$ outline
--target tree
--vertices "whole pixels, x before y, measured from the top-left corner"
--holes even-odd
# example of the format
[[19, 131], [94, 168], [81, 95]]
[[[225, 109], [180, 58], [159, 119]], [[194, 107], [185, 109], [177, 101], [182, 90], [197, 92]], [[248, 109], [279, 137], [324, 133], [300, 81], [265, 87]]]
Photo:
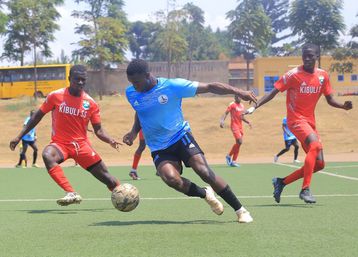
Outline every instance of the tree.
[[[339, 33], [344, 31], [345, 25], [343, 21], [343, 17], [341, 13], [343, 8], [343, 0], [317, 0], [313, 1], [309, 0], [294, 0], [292, 3], [291, 9], [289, 14], [290, 24], [294, 34], [297, 34], [300, 38], [301, 43], [307, 42], [316, 44], [319, 48], [321, 53], [321, 48], [324, 50], [332, 49], [338, 45]], [[320, 68], [320, 57], [318, 63]]]
[[71, 15], [86, 22], [75, 28], [75, 33], [80, 34], [85, 37], [78, 42], [80, 48], [72, 52], [74, 59], [79, 58], [95, 69], [99, 69], [101, 82], [99, 88], [99, 95], [101, 100], [104, 93], [105, 74], [104, 76], [106, 63], [115, 62], [120, 63], [124, 61], [124, 53], [127, 47], [128, 43], [126, 36], [128, 23], [127, 22], [126, 16], [122, 9], [124, 5], [123, 0], [76, 0], [76, 4], [82, 2], [88, 5], [89, 9], [82, 11], [74, 11]]
[[149, 59], [150, 55], [150, 50], [149, 45], [154, 41], [155, 35], [159, 32], [161, 28], [158, 23], [148, 22], [137, 21], [131, 24], [128, 32], [129, 44], [129, 48], [133, 55], [137, 59], [141, 58], [144, 59]]
[[288, 17], [289, 7], [289, 0], [260, 0], [266, 14], [271, 20], [271, 24], [273, 35], [271, 39], [272, 50], [274, 54], [282, 53], [285, 47], [273, 46], [276, 44], [283, 40], [284, 40], [292, 36], [291, 32], [289, 30], [289, 21]]
[[7, 20], [7, 15], [4, 13], [2, 11], [4, 3], [5, 2], [0, 0], [0, 33], [4, 33], [5, 31], [5, 27]]
[[60, 28], [56, 22], [56, 20], [60, 18], [60, 13], [56, 10], [56, 6], [63, 4], [63, 0], [39, 0], [35, 1], [27, 0], [10, 0], [7, 4], [9, 11], [8, 20], [6, 25], [4, 51], [2, 56], [13, 61], [20, 61], [20, 65], [23, 66], [26, 53], [32, 50], [34, 51], [34, 61], [36, 65], [36, 53], [37, 49], [40, 49], [42, 55], [48, 57], [52, 56], [52, 53], [49, 47], [49, 42], [54, 41], [54, 32]]
[[249, 89], [249, 64], [251, 60], [255, 58], [255, 54], [259, 52], [264, 52], [269, 46], [272, 35], [270, 18], [265, 13], [262, 5], [255, 0], [242, 0], [234, 11], [233, 9], [227, 13], [227, 17], [231, 22], [227, 29], [232, 37], [238, 54], [243, 54], [247, 64], [247, 89]]
[[193, 54], [195, 50], [199, 48], [202, 39], [204, 28], [205, 19], [204, 16], [204, 11], [197, 6], [191, 3], [188, 3], [184, 5], [183, 9], [185, 13], [185, 17], [183, 21], [185, 27], [187, 32], [186, 40], [188, 44], [188, 73], [187, 78], [190, 79], [191, 73], [191, 67], [193, 58]]
[[357, 24], [351, 28], [349, 33], [352, 38], [351, 39], [346, 45], [335, 49], [332, 55], [333, 57], [337, 62], [332, 63], [330, 70], [335, 71], [339, 73], [352, 73], [353, 71], [354, 66], [352, 60], [353, 59], [358, 59], [358, 42], [354, 39], [358, 38], [358, 24]]
[[169, 7], [166, 12], [164, 11], [158, 11], [156, 15], [162, 28], [155, 39], [154, 43], [155, 49], [156, 47], [155, 55], [163, 58], [164, 57], [167, 62], [168, 77], [172, 76], [171, 75], [171, 68], [173, 63], [179, 63], [186, 59], [187, 43], [184, 33], [182, 24], [185, 14], [182, 10], [176, 10], [176, 9], [169, 11]]

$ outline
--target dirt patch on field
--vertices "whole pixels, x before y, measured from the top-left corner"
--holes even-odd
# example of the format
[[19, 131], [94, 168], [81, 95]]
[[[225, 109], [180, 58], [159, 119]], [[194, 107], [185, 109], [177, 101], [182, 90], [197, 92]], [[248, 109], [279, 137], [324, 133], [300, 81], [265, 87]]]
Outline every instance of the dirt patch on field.
[[[219, 128], [219, 121], [227, 106], [234, 99], [230, 97], [216, 97], [210, 98], [200, 97], [183, 100], [184, 117], [190, 122], [194, 136], [205, 153], [209, 163], [224, 163], [224, 158], [234, 142], [229, 126], [229, 116], [226, 120], [226, 125], [224, 129]], [[318, 104], [316, 112], [317, 127], [322, 139], [326, 161], [358, 161], [358, 97], [337, 97], [338, 101], [352, 100], [355, 109], [346, 111], [329, 107], [323, 97]], [[240, 151], [239, 162], [243, 163], [262, 162], [272, 162], [274, 155], [285, 146], [282, 137], [281, 122], [286, 112], [284, 95], [280, 95], [271, 102], [256, 111], [254, 115], [247, 117], [253, 124], [252, 130], [244, 124], [244, 142]], [[0, 100], [0, 110], [3, 126], [0, 136], [0, 166], [12, 166], [18, 161], [18, 149], [14, 152], [10, 151], [8, 146], [9, 142], [19, 131], [30, 109], [38, 107], [41, 103], [33, 103], [27, 99]], [[102, 121], [103, 126], [110, 134], [119, 139], [131, 128], [134, 113], [124, 96], [112, 96], [100, 101]], [[91, 134], [89, 136], [95, 148], [108, 165], [130, 165], [137, 146], [137, 141], [132, 147], [124, 146], [117, 152]], [[50, 123], [51, 119], [48, 113], [38, 126], [37, 130], [40, 152], [50, 140], [51, 127]], [[148, 148], [144, 153], [140, 164], [152, 164]], [[293, 161], [293, 149], [282, 157], [279, 161]], [[304, 154], [301, 148], [298, 156], [300, 160], [304, 160]], [[32, 152], [30, 148], [27, 155], [31, 161]], [[43, 165], [40, 153], [39, 164]], [[66, 163], [71, 166], [72, 161]]]

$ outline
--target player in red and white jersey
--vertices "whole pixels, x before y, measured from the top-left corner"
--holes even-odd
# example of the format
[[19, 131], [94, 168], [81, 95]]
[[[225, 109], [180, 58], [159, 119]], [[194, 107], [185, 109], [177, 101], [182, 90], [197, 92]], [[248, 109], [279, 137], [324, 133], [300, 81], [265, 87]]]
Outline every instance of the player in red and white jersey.
[[70, 87], [61, 89], [51, 92], [43, 103], [20, 133], [10, 143], [11, 150], [14, 150], [22, 137], [25, 134], [37, 125], [46, 113], [52, 112], [52, 140], [50, 144], [45, 147], [42, 154], [44, 162], [49, 174], [58, 185], [66, 192], [65, 196], [57, 201], [58, 204], [64, 206], [75, 203], [80, 203], [82, 198], [72, 187], [59, 164], [70, 158], [74, 159], [77, 163], [87, 170], [102, 183], [106, 184], [111, 191], [119, 184], [119, 181], [109, 173], [107, 168], [99, 155], [92, 147], [87, 135], [87, 125], [91, 122], [94, 132], [99, 139], [111, 145], [113, 148], [118, 149], [120, 144], [114, 139], [107, 134], [101, 125], [100, 111], [98, 105], [88, 94], [84, 92], [87, 76], [87, 72], [85, 67], [81, 65], [76, 65], [71, 68], [69, 77]]
[[322, 94], [325, 96], [327, 103], [333, 107], [348, 110], [353, 108], [352, 101], [346, 101], [342, 104], [337, 102], [333, 97], [333, 93], [327, 72], [321, 69], [315, 68], [315, 64], [318, 57], [319, 50], [317, 46], [313, 44], [305, 44], [302, 49], [302, 57], [303, 65], [288, 72], [281, 77], [275, 84], [273, 90], [258, 101], [256, 107], [252, 107], [247, 110], [248, 115], [256, 109], [274, 98], [278, 92], [287, 91], [286, 99], [287, 115], [287, 123], [290, 130], [300, 142], [306, 154], [304, 166], [284, 178], [273, 178], [274, 193], [273, 194], [276, 202], [280, 203], [280, 198], [283, 188], [287, 185], [303, 177], [302, 189], [298, 196], [307, 203], [315, 203], [316, 201], [310, 190], [310, 184], [313, 173], [323, 169], [325, 165], [323, 155], [322, 145], [316, 128], [314, 111], [317, 103]]
[[240, 96], [235, 95], [235, 101], [230, 103], [222, 117], [220, 123], [220, 127], [223, 128], [226, 117], [230, 112], [231, 120], [231, 130], [235, 139], [235, 143], [232, 147], [229, 153], [227, 154], [226, 159], [227, 165], [234, 167], [240, 167], [240, 165], [236, 162], [239, 154], [240, 148], [243, 142], [243, 130], [242, 121], [248, 124], [251, 129], [252, 127], [251, 123], [244, 118], [243, 114], [245, 110], [244, 106], [241, 102]]

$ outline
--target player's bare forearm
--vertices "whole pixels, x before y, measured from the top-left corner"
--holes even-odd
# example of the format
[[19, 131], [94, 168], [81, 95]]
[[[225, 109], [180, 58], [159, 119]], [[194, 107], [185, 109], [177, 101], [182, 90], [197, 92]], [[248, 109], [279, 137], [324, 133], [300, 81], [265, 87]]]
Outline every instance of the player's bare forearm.
[[228, 95], [226, 94], [238, 95], [242, 100], [247, 101], [252, 101], [256, 103], [257, 100], [256, 97], [252, 91], [245, 91], [241, 89], [234, 87], [224, 83], [216, 82], [213, 82], [209, 83], [199, 83], [196, 94], [209, 93], [211, 93], [219, 95]]
[[277, 94], [280, 91], [274, 88], [270, 93], [264, 95], [262, 98], [258, 100], [256, 105], [256, 109], [268, 102], [272, 100]]
[[136, 112], [134, 119], [134, 124], [133, 124], [131, 132], [135, 134], [136, 135], [138, 134], [141, 129], [141, 125], [137, 114]]
[[327, 103], [331, 106], [337, 108], [343, 109], [345, 110], [349, 110], [353, 108], [353, 105], [351, 101], [345, 101], [343, 104], [336, 101], [331, 93], [330, 95], [326, 96]]
[[21, 138], [35, 127], [41, 120], [45, 114], [42, 111], [38, 110], [32, 116], [29, 121], [23, 128], [17, 137], [21, 139]]
[[106, 143], [111, 144], [112, 140], [113, 141], [112, 137], [108, 135], [106, 131], [102, 128], [101, 124], [93, 124], [93, 127], [95, 135], [102, 141]]

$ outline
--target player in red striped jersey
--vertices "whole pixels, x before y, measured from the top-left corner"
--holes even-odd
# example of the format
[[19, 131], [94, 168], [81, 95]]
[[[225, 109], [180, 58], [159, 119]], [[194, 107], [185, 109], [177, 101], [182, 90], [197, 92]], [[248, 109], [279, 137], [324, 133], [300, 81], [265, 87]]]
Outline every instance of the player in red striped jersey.
[[99, 139], [111, 145], [113, 148], [118, 149], [120, 143], [107, 134], [101, 124], [100, 112], [98, 104], [84, 91], [87, 77], [87, 72], [85, 67], [81, 65], [75, 65], [71, 68], [69, 77], [70, 83], [70, 87], [57, 90], [50, 93], [41, 107], [37, 110], [23, 129], [10, 143], [11, 150], [14, 150], [22, 137], [39, 123], [46, 113], [52, 112], [52, 139], [50, 144], [45, 147], [42, 154], [44, 162], [49, 174], [58, 185], [66, 192], [65, 196], [57, 201], [58, 204], [64, 206], [75, 203], [80, 203], [83, 199], [72, 187], [59, 164], [72, 157], [76, 162], [89, 172], [111, 190], [119, 185], [119, 181], [109, 173], [107, 168], [99, 155], [92, 147], [87, 135], [87, 131], [88, 123], [91, 122], [94, 132]]
[[316, 129], [315, 116], [314, 112], [317, 103], [322, 94], [324, 95], [328, 104], [333, 107], [348, 110], [353, 108], [352, 101], [345, 101], [343, 104], [336, 101], [333, 96], [333, 92], [327, 72], [319, 68], [315, 68], [315, 64], [318, 57], [319, 51], [317, 46], [313, 44], [305, 44], [302, 49], [302, 57], [303, 65], [291, 70], [285, 74], [275, 83], [274, 88], [271, 92], [263, 97], [257, 102], [256, 107], [252, 107], [247, 110], [247, 114], [253, 113], [253, 111], [273, 99], [278, 92], [286, 91], [287, 123], [290, 130], [300, 142], [306, 154], [304, 166], [283, 178], [273, 178], [274, 194], [275, 201], [279, 203], [282, 191], [285, 186], [303, 177], [302, 189], [300, 192], [299, 197], [307, 203], [315, 203], [316, 201], [310, 190], [310, 186], [312, 174], [323, 169], [325, 165], [320, 137]]

